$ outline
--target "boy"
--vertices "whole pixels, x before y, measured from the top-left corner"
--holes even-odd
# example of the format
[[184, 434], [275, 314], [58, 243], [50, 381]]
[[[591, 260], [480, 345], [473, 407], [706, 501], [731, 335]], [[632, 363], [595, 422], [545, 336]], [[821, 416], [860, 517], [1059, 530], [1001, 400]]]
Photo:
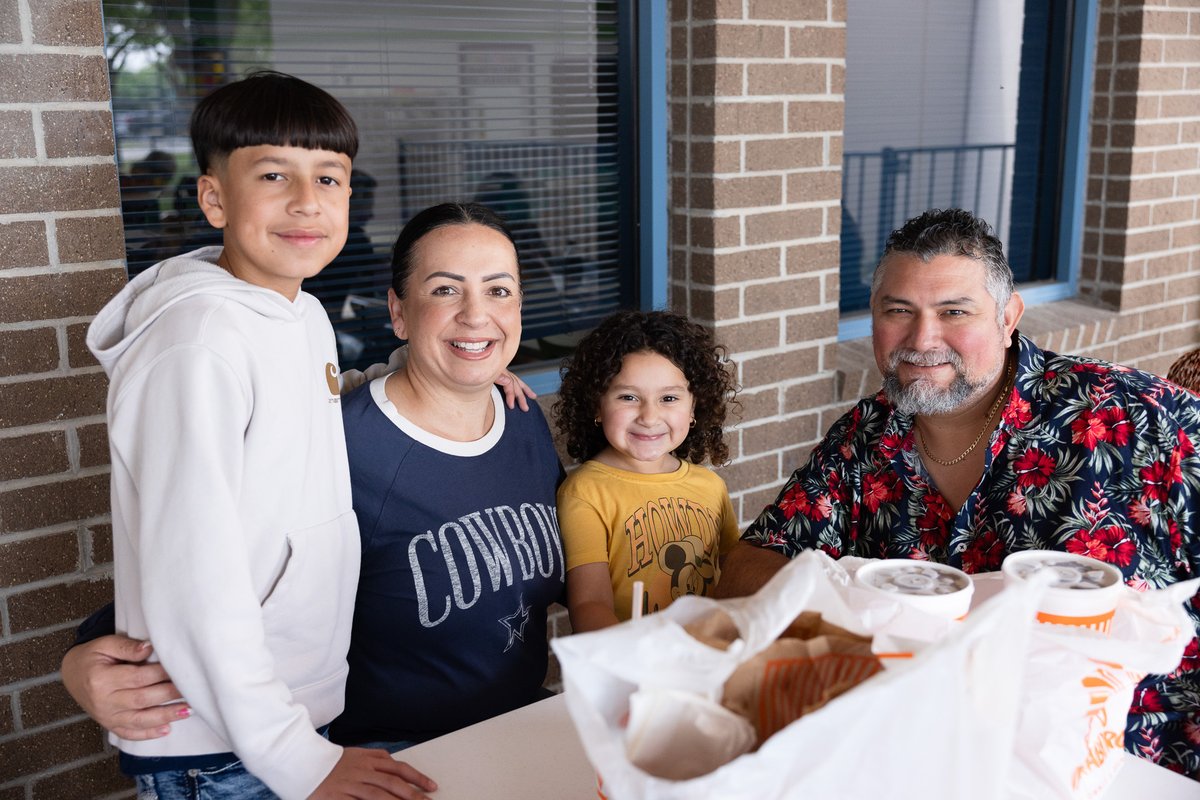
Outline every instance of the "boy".
[[356, 125], [337, 99], [299, 79], [276, 73], [259, 73], [216, 90], [195, 108], [190, 131], [200, 171], [197, 200], [208, 221], [223, 232], [223, 243], [164, 261], [136, 277], [95, 319], [86, 342], [110, 376], [107, 412], [112, 464], [116, 630], [154, 642], [155, 651], [194, 711], [164, 738], [138, 742], [113, 736], [124, 770], [137, 778], [140, 797], [351, 797], [385, 790], [388, 796], [423, 797], [433, 781], [379, 751], [338, 748], [317, 732], [342, 710], [359, 550], [342, 429], [333, 331], [318, 300], [300, 291], [301, 281], [316, 274], [338, 254], [347, 236], [350, 165], [358, 147]]

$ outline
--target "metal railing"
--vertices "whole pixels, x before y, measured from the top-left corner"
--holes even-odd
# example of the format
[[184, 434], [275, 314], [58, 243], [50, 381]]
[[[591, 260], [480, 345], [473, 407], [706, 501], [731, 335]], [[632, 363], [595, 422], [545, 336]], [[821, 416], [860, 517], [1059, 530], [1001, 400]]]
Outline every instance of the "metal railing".
[[937, 147], [887, 148], [869, 152], [845, 152], [843, 165], [842, 258], [843, 291], [851, 295], [843, 307], [866, 307], [865, 288], [859, 288], [854, 276], [865, 275], [882, 251], [888, 235], [910, 218], [929, 208], [962, 207], [989, 221], [999, 233], [1007, 229], [1011, 195], [1014, 143]]

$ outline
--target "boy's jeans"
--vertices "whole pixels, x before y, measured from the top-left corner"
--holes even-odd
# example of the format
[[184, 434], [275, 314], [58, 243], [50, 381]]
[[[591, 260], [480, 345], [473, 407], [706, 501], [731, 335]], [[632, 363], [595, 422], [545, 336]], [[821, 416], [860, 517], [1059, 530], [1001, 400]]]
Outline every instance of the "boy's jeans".
[[193, 769], [161, 772], [135, 776], [138, 800], [215, 800], [219, 798], [233, 800], [273, 800], [277, 797], [260, 780], [249, 773], [239, 759], [221, 766], [203, 770]]

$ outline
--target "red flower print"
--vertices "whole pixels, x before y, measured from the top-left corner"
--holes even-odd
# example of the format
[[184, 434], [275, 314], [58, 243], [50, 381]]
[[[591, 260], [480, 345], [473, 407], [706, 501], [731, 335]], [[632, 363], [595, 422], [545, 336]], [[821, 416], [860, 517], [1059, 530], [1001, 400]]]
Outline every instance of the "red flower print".
[[1184, 671], [1192, 671], [1200, 669], [1200, 638], [1194, 637], [1186, 647], [1179, 666], [1179, 670]]
[[1008, 429], [1000, 429], [991, 444], [990, 450], [993, 458], [1000, 454], [1006, 446], [1010, 437]]
[[893, 457], [903, 446], [904, 442], [904, 438], [892, 432], [881, 437], [879, 447], [881, 454], [888, 458]]
[[924, 495], [921, 499], [926, 509], [917, 520], [916, 525], [920, 535], [920, 541], [922, 545], [932, 547], [945, 545], [948, 539], [948, 525], [953, 516], [953, 511], [942, 497], [938, 494], [932, 492]]
[[1110, 407], [1099, 411], [1098, 415], [1109, 431], [1109, 436], [1107, 440], [1118, 446], [1122, 447], [1128, 444], [1133, 428], [1132, 422], [1128, 418], [1123, 408]]
[[1152, 524], [1153, 518], [1153, 514], [1148, 506], [1139, 499], [1132, 502], [1129, 507], [1130, 516], [1136, 522], [1144, 527], [1148, 527]]
[[1025, 514], [1027, 509], [1027, 505], [1025, 495], [1014, 489], [1008, 496], [1006, 505], [1010, 514], [1014, 516], [1021, 516]]
[[1003, 545], [994, 531], [986, 531], [975, 538], [964, 551], [962, 560], [963, 570], [969, 574], [998, 570], [1003, 557]]
[[898, 476], [887, 467], [884, 471], [877, 473], [867, 473], [863, 479], [863, 503], [871, 513], [877, 512], [880, 506], [885, 503], [894, 501], [899, 495], [897, 488]]
[[1133, 577], [1126, 581], [1126, 585], [1135, 591], [1140, 593], [1144, 593], [1153, 589], [1148, 582], [1141, 578], [1137, 577]]
[[1200, 747], [1200, 722], [1192, 721], [1189, 720], [1184, 723], [1184, 735], [1189, 742], [1194, 745]]
[[1188, 458], [1195, 454], [1195, 448], [1191, 440], [1181, 428], [1177, 433], [1178, 439], [1178, 446], [1177, 451], [1181, 458]]
[[[1137, 751], [1141, 757], [1157, 764], [1162, 755], [1161, 743], [1159, 737], [1151, 734], [1149, 729], [1144, 726], [1139, 729], [1138, 734], [1145, 740], [1145, 744], [1137, 744]], [[1136, 711], [1136, 706], [1130, 708], [1131, 713], [1141, 713]]]
[[1109, 527], [1100, 529], [1097, 534], [1106, 536], [1108, 541], [1110, 554], [1110, 562], [1121, 567], [1126, 567], [1130, 565], [1136, 552], [1136, 544], [1126, 531], [1116, 526]]
[[1150, 688], [1145, 688], [1139, 692], [1135, 692], [1134, 701], [1130, 710], [1135, 713], [1160, 712], [1164, 710], [1160, 693], [1156, 689]]
[[1097, 444], [1108, 441], [1109, 435], [1109, 430], [1102, 418], [1100, 413], [1086, 410], [1071, 424], [1072, 436], [1072, 443], [1077, 444], [1082, 444], [1089, 450], [1094, 450]]
[[1092, 373], [1103, 376], [1109, 374], [1110, 370], [1107, 366], [1091, 363], [1078, 363], [1072, 366], [1071, 371], [1077, 373]]
[[1005, 408], [1003, 415], [1004, 423], [1018, 429], [1023, 428], [1032, 418], [1031, 407], [1029, 402], [1019, 396], [1014, 389], [1013, 397]]
[[924, 516], [940, 519], [944, 521], [949, 521], [953, 516], [953, 510], [941, 495], [936, 493], [927, 493], [921, 498], [923, 503], [927, 508]]
[[1080, 531], [1066, 543], [1066, 551], [1125, 567], [1130, 564], [1136, 552], [1136, 545], [1119, 526], [1106, 526], [1093, 531]]
[[830, 498], [835, 501], [841, 502], [845, 502], [848, 498], [845, 486], [838, 472], [831, 470], [827, 476], [827, 482]]
[[856, 406], [851, 412], [849, 422], [844, 434], [846, 440], [850, 440], [857, 431], [862, 419], [862, 412], [860, 408]]
[[1108, 561], [1108, 547], [1103, 541], [1086, 531], [1080, 531], [1075, 537], [1066, 543], [1066, 551], [1103, 561]]
[[784, 495], [779, 504], [780, 509], [788, 520], [792, 519], [797, 513], [805, 513], [809, 506], [809, 499], [799, 484], [794, 484]]
[[832, 505], [828, 495], [823, 494], [818, 496], [805, 513], [810, 519], [815, 520], [829, 519], [832, 513]]
[[821, 543], [818, 548], [834, 559], [837, 559], [841, 557], [841, 552], [839, 548], [835, 546]]
[[1017, 486], [1024, 489], [1030, 487], [1039, 488], [1046, 485], [1056, 466], [1055, 460], [1048, 454], [1036, 448], [1030, 448], [1014, 460], [1013, 469], [1017, 476]]
[[1163, 461], [1156, 461], [1141, 469], [1139, 473], [1143, 484], [1143, 498], [1148, 502], [1166, 502], [1171, 484], [1174, 482], [1172, 472], [1178, 472], [1178, 467], [1173, 471], [1170, 464]]

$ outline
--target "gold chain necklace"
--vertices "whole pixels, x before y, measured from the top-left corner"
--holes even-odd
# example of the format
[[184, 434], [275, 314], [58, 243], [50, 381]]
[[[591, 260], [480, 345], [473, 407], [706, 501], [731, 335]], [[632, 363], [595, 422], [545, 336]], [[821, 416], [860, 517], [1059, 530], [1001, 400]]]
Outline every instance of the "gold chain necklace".
[[1005, 384], [992, 406], [983, 427], [966, 450], [956, 458], [946, 461], [938, 458], [929, 451], [924, 438], [914, 420], [914, 425], [922, 450], [927, 457], [937, 463], [944, 466], [953, 466], [963, 461], [977, 447], [983, 436], [991, 427], [996, 414], [1006, 398], [1011, 392], [1015, 379], [1015, 369], [1011, 363], [1007, 370]]

